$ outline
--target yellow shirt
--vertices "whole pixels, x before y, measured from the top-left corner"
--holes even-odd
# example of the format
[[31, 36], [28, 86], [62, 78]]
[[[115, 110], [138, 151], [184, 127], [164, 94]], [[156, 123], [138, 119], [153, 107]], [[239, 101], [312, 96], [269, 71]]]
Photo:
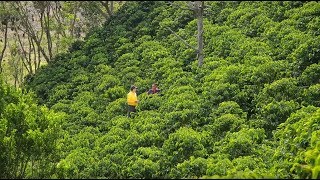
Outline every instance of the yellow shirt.
[[135, 93], [132, 91], [130, 91], [127, 95], [127, 101], [128, 105], [135, 106], [139, 105], [138, 104], [136, 101], [138, 100], [137, 97], [136, 93]]

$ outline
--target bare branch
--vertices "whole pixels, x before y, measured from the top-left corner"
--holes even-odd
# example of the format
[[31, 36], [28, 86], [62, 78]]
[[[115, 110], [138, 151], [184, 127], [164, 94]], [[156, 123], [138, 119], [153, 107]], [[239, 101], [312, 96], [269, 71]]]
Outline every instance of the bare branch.
[[23, 56], [22, 61], [24, 65], [24, 66], [27, 70], [29, 74], [30, 72], [30, 71], [27, 64], [24, 62], [27, 61], [27, 57], [26, 52], [24, 48], [24, 46], [21, 39], [19, 34], [15, 28], [15, 30], [17, 34], [18, 42], [19, 42], [22, 53], [21, 53]]
[[189, 1], [188, 4], [189, 9], [193, 11], [196, 11], [197, 10], [196, 3], [192, 1]]
[[105, 17], [106, 20], [109, 16], [112, 16], [112, 12], [110, 10], [108, 5], [108, 1], [104, 2], [106, 1], [99, 1], [102, 6], [107, 10], [107, 13], [103, 12], [100, 8], [98, 8], [99, 12]]
[[46, 9], [47, 9], [46, 13], [46, 17], [44, 17], [45, 24], [46, 26], [45, 25], [46, 30], [45, 31], [47, 39], [47, 43], [48, 49], [50, 60], [51, 60], [53, 56], [52, 51], [52, 43], [50, 29], [50, 6], [47, 6]]
[[23, 6], [19, 0], [15, 5], [16, 5], [15, 8], [21, 12], [23, 13], [19, 13], [20, 18], [22, 21], [22, 22], [24, 25], [28, 35], [29, 36], [35, 41], [42, 54], [48, 63], [50, 60], [50, 58], [49, 58], [44, 50], [41, 45], [41, 41], [37, 38], [36, 33], [35, 33], [33, 28], [28, 19], [26, 16], [26, 11], [23, 7]]
[[198, 62], [199, 67], [202, 66], [204, 57], [203, 50], [203, 13], [204, 1], [197, 1], [196, 3], [195, 1], [195, 5], [197, 9], [196, 13], [197, 15], [197, 16], [198, 38], [198, 46], [197, 50]]
[[172, 35], [174, 35], [179, 39], [186, 45], [190, 48], [196, 51], [197, 51], [197, 48], [194, 47], [189, 44], [182, 38], [178, 35], [172, 30], [168, 27], [167, 28], [168, 30], [174, 34]]
[[58, 22], [59, 30], [60, 30], [59, 33], [62, 34], [63, 37], [66, 37], [66, 34], [64, 30], [63, 29], [62, 25], [63, 17], [61, 17], [61, 9], [57, 7], [61, 6], [60, 5], [59, 3], [61, 2], [56, 1], [55, 8], [53, 8], [53, 15], [57, 22]]
[[33, 39], [28, 36], [29, 47], [28, 50], [29, 50], [28, 54], [28, 58], [26, 60], [30, 69], [30, 73], [33, 74], [32, 66], [31, 61], [31, 55], [33, 50], [32, 47], [32, 41], [31, 43], [32, 40], [30, 39]]
[[0, 72], [2, 72], [2, 62], [4, 55], [7, 45], [7, 41], [8, 31], [8, 21], [5, 25], [6, 27], [5, 28], [4, 41], [4, 45], [0, 55]]

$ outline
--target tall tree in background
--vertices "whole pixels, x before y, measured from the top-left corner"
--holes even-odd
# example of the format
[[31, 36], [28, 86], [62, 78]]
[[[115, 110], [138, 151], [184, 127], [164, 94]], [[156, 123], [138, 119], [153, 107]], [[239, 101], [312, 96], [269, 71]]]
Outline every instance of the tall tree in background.
[[[3, 35], [1, 39], [0, 39], [2, 47], [1, 46], [0, 63], [0, 72], [4, 71], [3, 70], [3, 63], [2, 63], [4, 58], [5, 52], [7, 48], [8, 44], [8, 34], [9, 28], [12, 28], [12, 27], [17, 19], [17, 14], [15, 10], [11, 8], [10, 2], [0, 2], [0, 17], [1, 23], [0, 25], [1, 33], [3, 33]], [[11, 23], [11, 27], [10, 27], [10, 23]]]
[[[21, 21], [21, 29], [19, 30], [25, 31], [29, 37], [33, 39], [37, 46], [37, 47], [42, 54], [46, 61], [48, 63], [51, 59], [50, 53], [48, 54], [45, 50], [41, 43], [43, 33], [45, 29], [44, 28], [43, 22], [45, 17], [45, 9], [48, 9], [42, 6], [48, 5], [46, 4], [41, 5], [40, 3], [38, 9], [40, 12], [39, 16], [40, 14], [41, 31], [40, 35], [38, 35], [37, 28], [33, 22], [34, 22], [34, 15], [30, 13], [31, 9], [31, 7], [26, 4], [28, 2], [18, 2], [14, 3], [15, 7], [19, 12], [20, 17]], [[51, 45], [48, 44], [49, 50], [48, 49], [49, 53], [51, 50]], [[47, 39], [49, 35], [50, 34], [47, 34]], [[30, 21], [30, 17], [31, 15], [31, 19]], [[36, 2], [35, 5], [37, 5]]]
[[[107, 15], [104, 11], [101, 10], [102, 15], [103, 14], [106, 19], [109, 17], [113, 16], [113, 10], [114, 6], [113, 1], [99, 1], [107, 11]], [[109, 5], [110, 2], [110, 7]]]
[[124, 3], [121, 1], [81, 1], [80, 6], [81, 11], [81, 15], [83, 18], [83, 23], [86, 27], [90, 27], [94, 24], [97, 26], [101, 26], [104, 22], [113, 16], [115, 11]]
[[[14, 77], [14, 84], [22, 81], [15, 78], [20, 77], [17, 73], [21, 73], [34, 74], [41, 64], [46, 64], [53, 60], [55, 55], [59, 53], [68, 51], [70, 44], [79, 39], [82, 39], [91, 28], [102, 26], [107, 19], [113, 16], [114, 12], [124, 3], [120, 1], [14, 1], [10, 2], [1, 2], [0, 9], [0, 15], [1, 21], [0, 28], [2, 32], [0, 46], [0, 68], [2, 72], [4, 58], [13, 62], [5, 63], [5, 74]], [[23, 69], [18, 68], [18, 65], [22, 65]], [[18, 59], [22, 63], [16, 62]], [[12, 70], [14, 67], [19, 69]], [[6, 51], [8, 48], [10, 52]]]
[[179, 36], [172, 30], [168, 27], [168, 31], [169, 30], [185, 44], [192, 49], [194, 49], [197, 55], [198, 62], [198, 66], [201, 67], [203, 63], [204, 56], [203, 51], [204, 46], [203, 39], [203, 23], [204, 5], [204, 1], [189, 1], [188, 3], [187, 1], [188, 8], [182, 7], [177, 7], [174, 3], [170, 2], [170, 3], [172, 6], [176, 6], [177, 8], [181, 8], [186, 10], [190, 10], [194, 13], [197, 20], [197, 47], [194, 47], [187, 43], [184, 39]]
[[7, 48], [7, 44], [8, 30], [8, 19], [4, 18], [1, 23], [4, 27], [1, 27], [1, 30], [4, 30], [4, 35], [3, 40], [1, 38], [1, 41], [3, 41], [3, 46], [1, 51], [0, 58], [0, 72], [2, 72], [2, 62], [6, 48]]
[[49, 60], [51, 60], [53, 56], [52, 51], [52, 41], [50, 25], [51, 17], [50, 18], [51, 10], [52, 6], [50, 1], [36, 1], [32, 3], [34, 4], [33, 5], [36, 9], [42, 18], [40, 18], [40, 20], [41, 28], [45, 31], [47, 43], [47, 47], [49, 56]]
[[195, 1], [195, 9], [194, 9], [197, 19], [197, 29], [198, 33], [197, 38], [198, 45], [197, 50], [198, 62], [198, 66], [202, 66], [204, 57], [203, 50], [203, 45], [204, 47], [203, 40], [203, 19], [204, 5], [204, 1]]

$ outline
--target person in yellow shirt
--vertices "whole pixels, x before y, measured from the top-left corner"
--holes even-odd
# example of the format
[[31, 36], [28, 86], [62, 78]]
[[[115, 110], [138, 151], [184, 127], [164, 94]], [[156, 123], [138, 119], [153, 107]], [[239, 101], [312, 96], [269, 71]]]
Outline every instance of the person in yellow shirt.
[[136, 92], [137, 91], [137, 87], [133, 85], [132, 85], [130, 89], [130, 91], [127, 95], [128, 112], [128, 114], [127, 115], [130, 119], [131, 115], [132, 112], [136, 112], [136, 106], [137, 106], [139, 101], [138, 100]]

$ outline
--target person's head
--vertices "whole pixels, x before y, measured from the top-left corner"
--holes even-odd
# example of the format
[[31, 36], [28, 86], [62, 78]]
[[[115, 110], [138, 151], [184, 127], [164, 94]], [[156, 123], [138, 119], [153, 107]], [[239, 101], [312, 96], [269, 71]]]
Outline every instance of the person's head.
[[152, 88], [153, 90], [157, 89], [157, 84], [155, 83], [152, 84]]
[[130, 90], [136, 92], [137, 88], [136, 86], [132, 85], [130, 88]]

